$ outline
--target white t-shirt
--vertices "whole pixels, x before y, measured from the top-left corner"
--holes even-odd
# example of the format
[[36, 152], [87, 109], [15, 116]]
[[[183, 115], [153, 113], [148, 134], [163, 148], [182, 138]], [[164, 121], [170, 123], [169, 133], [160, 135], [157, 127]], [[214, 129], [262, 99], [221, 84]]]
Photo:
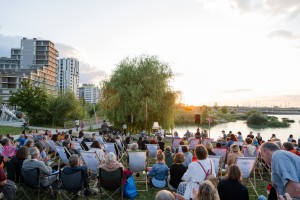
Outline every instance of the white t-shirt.
[[75, 125], [78, 126], [79, 126], [79, 120], [75, 120]]

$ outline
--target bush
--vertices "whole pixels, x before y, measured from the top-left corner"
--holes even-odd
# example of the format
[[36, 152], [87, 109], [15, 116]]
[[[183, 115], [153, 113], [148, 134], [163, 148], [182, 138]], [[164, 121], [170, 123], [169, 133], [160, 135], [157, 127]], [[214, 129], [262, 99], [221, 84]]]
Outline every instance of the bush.
[[268, 121], [267, 117], [266, 116], [259, 113], [252, 113], [247, 119], [247, 124], [250, 125], [266, 125]]

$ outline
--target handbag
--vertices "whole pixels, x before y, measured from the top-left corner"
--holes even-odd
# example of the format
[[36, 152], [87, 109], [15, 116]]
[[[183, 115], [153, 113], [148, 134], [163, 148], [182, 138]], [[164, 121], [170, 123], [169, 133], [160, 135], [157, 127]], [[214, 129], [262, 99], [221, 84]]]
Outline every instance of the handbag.
[[124, 188], [123, 195], [128, 198], [130, 199], [134, 199], [137, 195], [138, 194], [134, 179], [132, 175], [130, 175], [127, 180], [124, 186]]

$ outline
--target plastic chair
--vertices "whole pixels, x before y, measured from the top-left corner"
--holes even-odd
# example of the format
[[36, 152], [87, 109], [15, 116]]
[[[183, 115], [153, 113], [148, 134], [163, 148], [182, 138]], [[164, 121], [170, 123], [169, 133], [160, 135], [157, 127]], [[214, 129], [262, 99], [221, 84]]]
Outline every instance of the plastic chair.
[[102, 198], [103, 196], [102, 189], [108, 190], [114, 192], [111, 194], [110, 195], [107, 191], [106, 193], [110, 199], [114, 200], [113, 195], [115, 195], [119, 189], [120, 191], [121, 199], [123, 199], [123, 187], [122, 182], [123, 174], [123, 170], [121, 167], [116, 170], [111, 172], [109, 172], [101, 168], [99, 168], [99, 180], [98, 185], [100, 192]]
[[147, 171], [147, 161], [146, 163], [147, 157], [147, 151], [128, 151], [129, 161], [129, 167], [130, 171], [134, 172], [135, 173], [140, 173], [145, 172], [145, 179], [143, 180], [135, 180], [135, 182], [145, 182], [145, 185], [146, 189], [144, 190], [137, 190], [140, 191], [148, 191]]

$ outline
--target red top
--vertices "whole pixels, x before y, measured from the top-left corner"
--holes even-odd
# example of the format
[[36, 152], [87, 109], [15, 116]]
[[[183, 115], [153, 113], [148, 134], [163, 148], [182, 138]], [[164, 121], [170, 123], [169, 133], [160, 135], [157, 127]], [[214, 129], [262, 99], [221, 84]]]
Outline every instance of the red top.
[[[3, 180], [7, 180], [6, 176], [3, 169], [1, 167], [0, 169], [0, 182], [5, 181]], [[2, 187], [0, 187], [0, 192], [2, 192]]]

